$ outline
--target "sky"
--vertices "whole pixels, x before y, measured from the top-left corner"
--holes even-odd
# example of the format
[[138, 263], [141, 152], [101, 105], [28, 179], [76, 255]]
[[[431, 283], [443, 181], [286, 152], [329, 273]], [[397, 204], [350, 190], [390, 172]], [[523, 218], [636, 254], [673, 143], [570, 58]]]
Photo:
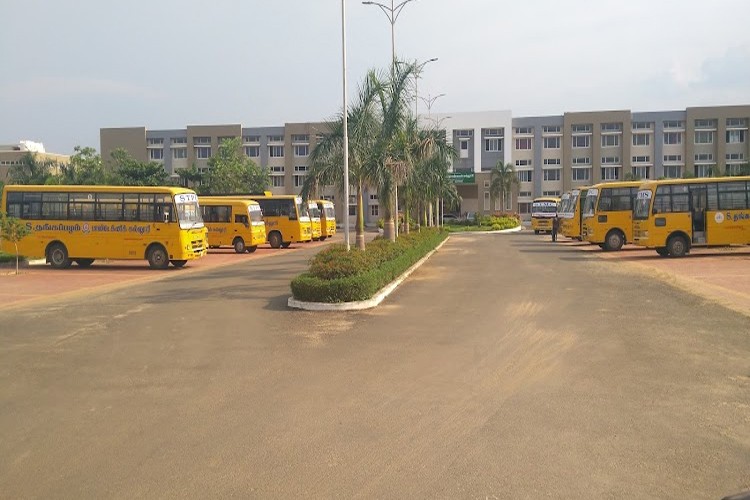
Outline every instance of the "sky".
[[[341, 0], [52, 0], [0, 0], [4, 21], [0, 30], [0, 144], [12, 144], [24, 139], [43, 143], [48, 152], [70, 154], [76, 145], [99, 148], [99, 128], [144, 126], [148, 129], [181, 129], [189, 125], [239, 123], [246, 127], [280, 126], [288, 122], [312, 122], [333, 118], [342, 108]], [[396, 54], [401, 59], [421, 62], [438, 57], [424, 67], [417, 89], [421, 97], [443, 96], [433, 101], [432, 112], [510, 110], [514, 116], [560, 115], [565, 112], [622, 109], [637, 111], [681, 110], [691, 106], [750, 105], [750, 1], [744, 0], [413, 0], [405, 5], [395, 24]], [[346, 0], [348, 92], [352, 96], [368, 69], [387, 70], [391, 57], [391, 24], [379, 7]]]

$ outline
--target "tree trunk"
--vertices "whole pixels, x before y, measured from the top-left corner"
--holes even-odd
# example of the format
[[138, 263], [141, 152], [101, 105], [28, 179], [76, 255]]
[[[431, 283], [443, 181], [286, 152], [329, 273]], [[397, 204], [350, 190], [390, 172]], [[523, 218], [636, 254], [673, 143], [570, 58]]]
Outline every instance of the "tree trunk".
[[[355, 247], [360, 250], [365, 250], [364, 220], [363, 204], [363, 196], [361, 182], [357, 188], [357, 215], [355, 231], [356, 235], [355, 238]], [[346, 209], [348, 210], [348, 199]]]

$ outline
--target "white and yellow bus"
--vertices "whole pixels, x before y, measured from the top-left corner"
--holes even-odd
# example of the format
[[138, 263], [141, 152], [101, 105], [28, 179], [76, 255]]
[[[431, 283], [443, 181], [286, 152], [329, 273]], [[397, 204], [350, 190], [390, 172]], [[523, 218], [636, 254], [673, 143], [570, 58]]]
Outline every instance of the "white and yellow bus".
[[260, 206], [256, 201], [247, 199], [237, 199], [222, 197], [200, 196], [199, 201], [204, 222], [208, 230], [208, 242], [209, 248], [228, 246], [233, 246], [236, 253], [254, 252], [259, 245], [266, 243], [266, 230]]
[[[56, 269], [68, 268], [74, 262], [81, 267], [88, 267], [97, 259], [146, 259], [152, 268], [163, 269], [171, 263], [176, 267], [182, 267], [190, 260], [201, 258], [207, 251], [206, 229], [202, 219], [197, 195], [191, 190], [175, 187], [142, 187], [66, 185], [6, 185], [4, 189], [0, 209], [12, 217], [20, 219], [31, 232], [18, 243], [18, 252], [24, 256], [44, 258]], [[12, 244], [3, 241], [3, 251], [9, 251]]]
[[750, 176], [732, 177], [681, 179], [673, 179], [645, 182], [640, 185], [634, 210], [634, 241], [636, 245], [652, 248], [661, 256], [683, 257], [692, 247], [705, 246], [750, 245]]
[[330, 200], [315, 200], [320, 211], [322, 232], [322, 239], [329, 238], [336, 234], [335, 206]]
[[325, 239], [322, 235], [322, 227], [321, 212], [316, 201], [307, 201], [306, 206], [308, 210], [308, 214], [311, 222], [312, 240], [317, 240], [321, 241]]
[[566, 212], [560, 215], [562, 217], [560, 226], [561, 234], [566, 237], [573, 239], [582, 240], [581, 232], [582, 226], [582, 221], [583, 205], [585, 200], [588, 187], [579, 187], [571, 190]]
[[583, 211], [582, 230], [582, 239], [598, 245], [603, 249], [609, 251], [619, 251], [625, 243], [633, 242], [633, 231], [632, 210], [639, 186], [642, 181], [616, 181], [594, 185], [587, 190]]
[[262, 212], [267, 234], [267, 240], [272, 248], [286, 248], [296, 242], [308, 242], [312, 240], [312, 227], [308, 211], [304, 205], [300, 196], [290, 195], [266, 195], [248, 195], [240, 197], [252, 199], [258, 202]]
[[531, 215], [531, 227], [536, 235], [542, 232], [551, 232], [554, 218], [556, 217], [560, 199], [556, 197], [539, 197], [532, 200]]

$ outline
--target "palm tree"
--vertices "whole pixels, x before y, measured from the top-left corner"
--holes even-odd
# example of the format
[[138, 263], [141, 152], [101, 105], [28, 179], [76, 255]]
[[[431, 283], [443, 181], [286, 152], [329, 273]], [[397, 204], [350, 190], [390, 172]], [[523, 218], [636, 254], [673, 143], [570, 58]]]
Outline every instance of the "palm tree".
[[512, 187], [518, 185], [519, 181], [513, 164], [509, 162], [505, 163], [500, 159], [491, 172], [490, 191], [491, 207], [494, 207], [496, 198], [500, 195], [503, 209], [505, 209], [505, 203], [506, 197], [510, 194]]
[[[378, 109], [376, 100], [380, 83], [375, 72], [370, 70], [360, 88], [355, 102], [348, 112], [349, 179], [354, 188], [357, 204], [357, 216], [355, 226], [355, 235], [356, 247], [361, 250], [365, 249], [364, 226], [364, 211], [363, 192], [366, 187], [372, 187], [376, 184], [369, 175], [372, 169], [366, 167], [373, 162], [373, 152], [376, 148], [376, 142], [380, 132], [380, 121], [377, 113]], [[303, 185], [301, 196], [308, 199], [315, 194], [320, 186], [334, 185], [339, 193], [344, 193], [343, 158], [343, 112], [337, 119], [328, 124], [328, 128], [312, 150], [310, 157], [310, 168]], [[344, 210], [348, 210], [348, 200], [344, 200], [343, 205]]]

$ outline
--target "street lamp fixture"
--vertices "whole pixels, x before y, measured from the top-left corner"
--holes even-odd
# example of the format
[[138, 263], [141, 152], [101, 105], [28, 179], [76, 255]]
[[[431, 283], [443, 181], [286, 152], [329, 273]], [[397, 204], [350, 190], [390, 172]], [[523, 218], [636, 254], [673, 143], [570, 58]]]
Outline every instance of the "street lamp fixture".
[[438, 60], [438, 58], [431, 58], [422, 63], [417, 66], [417, 70], [415, 74], [415, 119], [418, 119], [418, 81], [421, 72], [424, 67], [429, 63], [434, 62]]

